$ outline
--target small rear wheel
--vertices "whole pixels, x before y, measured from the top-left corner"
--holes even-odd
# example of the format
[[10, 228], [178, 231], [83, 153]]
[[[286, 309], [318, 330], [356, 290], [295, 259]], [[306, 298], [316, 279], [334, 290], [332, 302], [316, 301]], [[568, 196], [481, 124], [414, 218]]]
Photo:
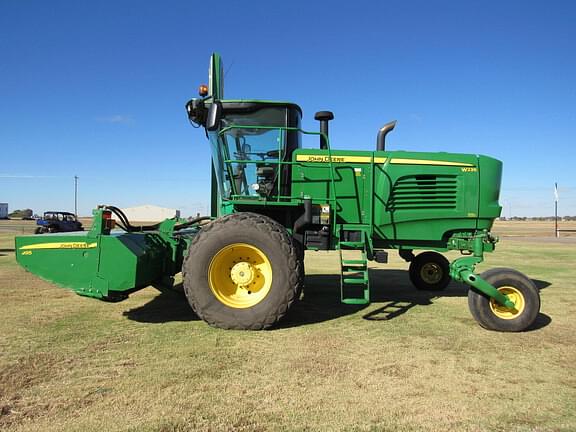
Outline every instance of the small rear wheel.
[[420, 290], [435, 291], [444, 290], [450, 282], [449, 267], [449, 261], [442, 255], [436, 252], [429, 251], [417, 255], [411, 262], [409, 268], [409, 276], [411, 281], [416, 288]]
[[540, 300], [539, 291], [531, 279], [516, 270], [505, 268], [495, 268], [482, 273], [481, 277], [514, 302], [515, 308], [507, 308], [485, 294], [470, 287], [468, 294], [468, 301], [471, 314], [480, 325], [486, 329], [504, 332], [517, 332], [525, 330], [535, 321], [540, 309]]

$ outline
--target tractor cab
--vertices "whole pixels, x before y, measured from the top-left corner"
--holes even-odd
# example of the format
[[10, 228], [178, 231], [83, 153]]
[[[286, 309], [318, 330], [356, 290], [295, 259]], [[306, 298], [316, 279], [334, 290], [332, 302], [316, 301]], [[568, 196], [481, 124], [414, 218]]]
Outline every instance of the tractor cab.
[[290, 166], [284, 162], [289, 162], [293, 151], [301, 146], [299, 132], [301, 117], [301, 110], [297, 105], [281, 102], [253, 101], [222, 101], [218, 125], [212, 130], [208, 130], [212, 153], [212, 158], [221, 198], [226, 199], [234, 198], [265, 199], [289, 194], [289, 182]]
[[223, 72], [221, 58], [215, 53], [211, 58], [209, 73], [209, 86], [200, 86], [199, 94], [204, 98], [190, 100], [186, 106], [190, 122], [205, 127], [211, 146], [214, 173], [220, 200], [266, 200], [270, 199], [279, 200], [290, 195], [290, 163], [293, 151], [301, 147], [300, 130], [302, 111], [298, 105], [286, 102], [251, 100], [223, 100]]

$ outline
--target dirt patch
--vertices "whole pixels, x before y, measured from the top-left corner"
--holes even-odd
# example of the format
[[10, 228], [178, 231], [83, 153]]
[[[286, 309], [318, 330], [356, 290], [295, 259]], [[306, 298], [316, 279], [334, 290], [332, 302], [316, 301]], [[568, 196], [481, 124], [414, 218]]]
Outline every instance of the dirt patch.
[[30, 388], [52, 379], [56, 376], [58, 368], [57, 365], [62, 362], [56, 357], [50, 354], [44, 353], [36, 353], [19, 359], [13, 363], [0, 369], [0, 426], [7, 425], [17, 422], [24, 418], [34, 417], [41, 412], [42, 408], [28, 405], [24, 400], [24, 393]]
[[[22, 357], [0, 369], [0, 430], [9, 429], [30, 421], [38, 421], [43, 417], [50, 417], [56, 413], [65, 414], [78, 411], [105, 397], [112, 392], [112, 388], [102, 386], [97, 383], [86, 384], [81, 389], [64, 387], [62, 383], [67, 380], [68, 373], [72, 368], [74, 361], [44, 352], [39, 352]], [[44, 396], [37, 395], [44, 392]]]

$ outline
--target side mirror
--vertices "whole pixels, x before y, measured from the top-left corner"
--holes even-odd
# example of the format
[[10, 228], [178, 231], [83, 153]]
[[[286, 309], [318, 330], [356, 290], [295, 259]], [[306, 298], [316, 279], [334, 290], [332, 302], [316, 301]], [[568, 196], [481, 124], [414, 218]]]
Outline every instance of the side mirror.
[[218, 129], [222, 114], [222, 105], [220, 101], [214, 101], [210, 106], [207, 116], [206, 121], [206, 130], [210, 131], [214, 131]]

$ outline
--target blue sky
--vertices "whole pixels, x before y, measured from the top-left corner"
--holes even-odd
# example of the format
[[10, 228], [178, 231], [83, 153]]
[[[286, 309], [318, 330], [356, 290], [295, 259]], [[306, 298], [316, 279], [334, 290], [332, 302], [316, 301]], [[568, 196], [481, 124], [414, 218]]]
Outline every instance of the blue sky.
[[203, 3], [187, 1], [160, 2], [140, 1], [35, 1], [3, 0], [0, 4], [0, 202], [8, 202], [11, 209], [29, 207], [38, 213], [48, 209], [73, 210], [74, 174], [79, 176], [79, 213], [85, 215], [97, 204], [107, 203], [125, 207], [147, 203], [180, 208], [184, 215], [207, 211], [209, 192], [209, 148], [202, 131], [190, 127], [183, 107], [187, 100], [197, 95], [197, 85], [206, 82], [210, 52], [221, 52], [226, 70], [225, 94], [230, 98], [257, 98], [294, 101], [304, 109], [304, 129], [318, 130], [313, 112], [329, 109], [336, 115], [331, 125], [331, 146], [340, 149], [373, 149], [378, 128], [393, 118], [399, 123], [387, 140], [390, 149], [488, 154], [504, 161], [502, 200], [505, 216], [553, 215], [553, 183], [559, 182], [561, 215], [576, 215], [576, 54], [576, 2], [507, 1], [283, 2], [258, 1]]

